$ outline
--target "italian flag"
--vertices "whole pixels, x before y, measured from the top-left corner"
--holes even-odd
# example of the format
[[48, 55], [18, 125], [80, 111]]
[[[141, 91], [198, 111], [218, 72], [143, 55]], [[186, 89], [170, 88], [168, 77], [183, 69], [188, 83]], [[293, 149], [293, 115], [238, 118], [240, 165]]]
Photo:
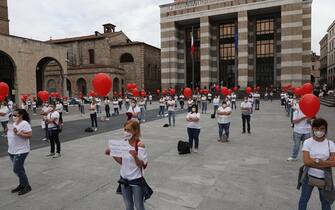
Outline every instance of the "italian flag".
[[191, 40], [191, 54], [194, 55], [196, 51], [196, 49], [194, 41], [194, 34], [193, 29], [192, 27]]

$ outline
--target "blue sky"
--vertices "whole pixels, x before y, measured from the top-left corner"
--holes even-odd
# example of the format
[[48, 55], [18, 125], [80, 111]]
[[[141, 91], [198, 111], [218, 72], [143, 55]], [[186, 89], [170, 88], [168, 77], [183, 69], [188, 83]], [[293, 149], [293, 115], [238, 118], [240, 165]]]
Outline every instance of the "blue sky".
[[[97, 30], [102, 31], [102, 24], [110, 22], [116, 25], [118, 30], [122, 30], [133, 40], [146, 42], [155, 46], [160, 47], [159, 5], [172, 2], [174, 0], [56, 0], [8, 0], [9, 7], [10, 29], [10, 33], [14, 35], [41, 40], [48, 40], [51, 36], [53, 39], [92, 34]], [[325, 33], [328, 27], [335, 19], [335, 0], [314, 0], [313, 4], [312, 23], [312, 49], [319, 54], [319, 42]]]

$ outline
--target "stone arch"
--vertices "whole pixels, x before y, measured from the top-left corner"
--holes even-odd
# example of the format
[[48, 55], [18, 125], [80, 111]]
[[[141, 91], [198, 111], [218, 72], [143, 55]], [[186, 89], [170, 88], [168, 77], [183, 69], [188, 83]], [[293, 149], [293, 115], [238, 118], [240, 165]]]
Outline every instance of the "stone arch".
[[60, 81], [58, 85], [58, 83], [56, 83], [56, 91], [60, 91], [60, 92], [64, 93], [63, 89], [64, 85], [64, 77], [63, 70], [62, 66], [58, 60], [52, 57], [45, 57], [41, 59], [37, 62], [36, 69], [36, 90], [37, 92], [43, 90], [47, 88], [47, 84], [46, 81], [49, 81], [52, 77], [52, 79], [56, 79], [56, 81]]
[[14, 101], [15, 101], [16, 80], [16, 66], [14, 61], [10, 55], [5, 52], [0, 50], [0, 82], [4, 82], [8, 84], [9, 88], [8, 98], [9, 98]]
[[134, 58], [133, 58], [132, 54], [129, 53], [125, 53], [121, 55], [120, 58], [120, 63], [127, 63], [134, 62]]
[[77, 86], [78, 94], [79, 96], [81, 92], [83, 96], [86, 96], [87, 94], [87, 83], [85, 79], [83, 78], [79, 78], [77, 81]]
[[116, 91], [118, 93], [120, 93], [120, 81], [116, 76], [113, 80], [113, 92]]

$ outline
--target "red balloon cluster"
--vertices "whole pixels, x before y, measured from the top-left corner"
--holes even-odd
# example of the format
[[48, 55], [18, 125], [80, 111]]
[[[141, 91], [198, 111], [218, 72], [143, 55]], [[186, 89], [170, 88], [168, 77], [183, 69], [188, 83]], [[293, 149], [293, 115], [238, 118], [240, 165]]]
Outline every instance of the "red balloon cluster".
[[132, 90], [135, 89], [137, 88], [137, 85], [134, 83], [128, 83], [127, 86], [127, 90], [130, 92], [134, 91]]
[[320, 99], [313, 94], [309, 93], [304, 95], [299, 102], [299, 106], [301, 110], [306, 116], [311, 118], [315, 117], [318, 112], [320, 109]]
[[145, 90], [143, 88], [141, 91], [141, 96], [144, 97], [147, 95]]
[[167, 95], [167, 90], [163, 89], [162, 91], [162, 95], [165, 96]]
[[250, 94], [252, 92], [252, 88], [251, 87], [247, 87], [245, 91], [246, 91], [247, 94]]
[[110, 76], [104, 73], [98, 73], [93, 77], [92, 84], [94, 89], [97, 94], [98, 95], [103, 97], [108, 95], [112, 88], [112, 80]]
[[226, 87], [222, 87], [221, 92], [223, 95], [227, 96], [229, 93], [228, 88]]
[[161, 93], [160, 89], [157, 89], [156, 91], [157, 95], [160, 95], [160, 91]]
[[292, 89], [294, 94], [297, 96], [302, 96], [306, 94], [312, 94], [313, 92], [314, 87], [313, 86], [311, 83], [305, 83], [303, 86], [294, 88], [292, 86], [291, 89]]
[[90, 90], [88, 95], [91, 97], [97, 97], [97, 95], [95, 91], [91, 90]]
[[60, 94], [57, 92], [53, 92], [49, 94], [51, 95], [50, 96], [53, 98], [60, 98]]
[[174, 96], [176, 92], [177, 91], [173, 88], [172, 87], [169, 91], [169, 94], [172, 96]]
[[138, 97], [139, 95], [139, 90], [137, 88], [133, 88], [135, 89], [132, 89], [132, 93], [134, 97]]
[[39, 98], [44, 102], [48, 101], [49, 97], [49, 95], [48, 91], [39, 91], [37, 95], [38, 95], [38, 99]]
[[8, 95], [9, 91], [9, 87], [6, 83], [2, 82], [0, 82], [0, 101], [6, 100], [5, 99]]
[[184, 96], [188, 98], [192, 96], [192, 92], [191, 88], [185, 88], [183, 92]]
[[208, 89], [204, 89], [202, 90], [203, 94], [207, 95], [209, 92], [209, 90]]
[[23, 102], [27, 101], [28, 97], [28, 95], [24, 94], [23, 95], [22, 94], [20, 98], [21, 100]]
[[238, 87], [236, 85], [233, 89], [233, 91], [237, 91], [238, 89]]

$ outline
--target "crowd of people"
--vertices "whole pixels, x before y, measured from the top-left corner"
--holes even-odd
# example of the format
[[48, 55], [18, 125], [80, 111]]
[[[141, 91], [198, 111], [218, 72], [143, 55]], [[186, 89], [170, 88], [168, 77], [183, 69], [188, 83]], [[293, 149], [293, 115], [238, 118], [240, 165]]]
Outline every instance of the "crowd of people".
[[[287, 161], [297, 161], [301, 145], [302, 149], [304, 166], [300, 171], [304, 171], [299, 178], [299, 187], [301, 187], [301, 194], [299, 202], [299, 210], [305, 210], [314, 187], [319, 189], [321, 205], [322, 210], [331, 210], [331, 203], [328, 198], [330, 189], [334, 190], [332, 185], [327, 191], [325, 187], [332, 181], [330, 168], [335, 166], [335, 144], [327, 139], [328, 123], [322, 118], [307, 118], [299, 107], [299, 97], [283, 91], [279, 96], [280, 104], [288, 118], [292, 128], [292, 135], [293, 145], [291, 154]], [[242, 98], [241, 104], [237, 104], [238, 95], [234, 92], [223, 97], [219, 94], [197, 94], [187, 97], [182, 94], [161, 96], [158, 100], [157, 106], [158, 118], [167, 117], [168, 127], [176, 127], [176, 110], [183, 110], [187, 112], [185, 119], [186, 123], [186, 132], [188, 136], [188, 145], [192, 153], [198, 153], [200, 142], [200, 137], [202, 115], [210, 114], [211, 118], [216, 118], [218, 127], [218, 142], [226, 143], [230, 141], [230, 132], [231, 116], [238, 106], [241, 113], [241, 134], [251, 134], [251, 119], [255, 111], [261, 110], [261, 99], [273, 101], [273, 92], [266, 92], [263, 96], [257, 91]], [[90, 114], [91, 126], [95, 132], [98, 128], [98, 115], [109, 121], [112, 115], [120, 115], [122, 110], [124, 109], [128, 119], [124, 125], [124, 139], [128, 141], [131, 147], [130, 156], [126, 158], [113, 157], [116, 162], [121, 165], [120, 174], [120, 191], [123, 196], [126, 209], [144, 209], [144, 192], [142, 186], [143, 171], [148, 163], [148, 156], [144, 143], [140, 139], [140, 124], [146, 122], [146, 112], [148, 108], [148, 102], [151, 106], [154, 97], [150, 94], [146, 97], [134, 97], [92, 98], [88, 108]], [[11, 193], [25, 194], [32, 190], [25, 172], [24, 163], [30, 151], [30, 145], [29, 140], [32, 136], [29, 113], [36, 115], [38, 111], [37, 102], [31, 101], [23, 104], [20, 108], [16, 107], [12, 101], [4, 102], [0, 104], [0, 121], [4, 131], [2, 136], [8, 138], [8, 153], [13, 166], [13, 170], [19, 179], [19, 184]], [[59, 136], [63, 126], [63, 112], [69, 112], [69, 102], [65, 100], [56, 100], [43, 103], [40, 110], [42, 121], [41, 125], [45, 132], [44, 140], [50, 142], [50, 152], [47, 157], [57, 158], [61, 157], [61, 143]], [[84, 100], [80, 100], [78, 107], [81, 114], [85, 114]], [[213, 112], [209, 114], [209, 106], [213, 106]], [[110, 149], [106, 149], [105, 154], [110, 155]], [[113, 111], [111, 116], [111, 106]]]

